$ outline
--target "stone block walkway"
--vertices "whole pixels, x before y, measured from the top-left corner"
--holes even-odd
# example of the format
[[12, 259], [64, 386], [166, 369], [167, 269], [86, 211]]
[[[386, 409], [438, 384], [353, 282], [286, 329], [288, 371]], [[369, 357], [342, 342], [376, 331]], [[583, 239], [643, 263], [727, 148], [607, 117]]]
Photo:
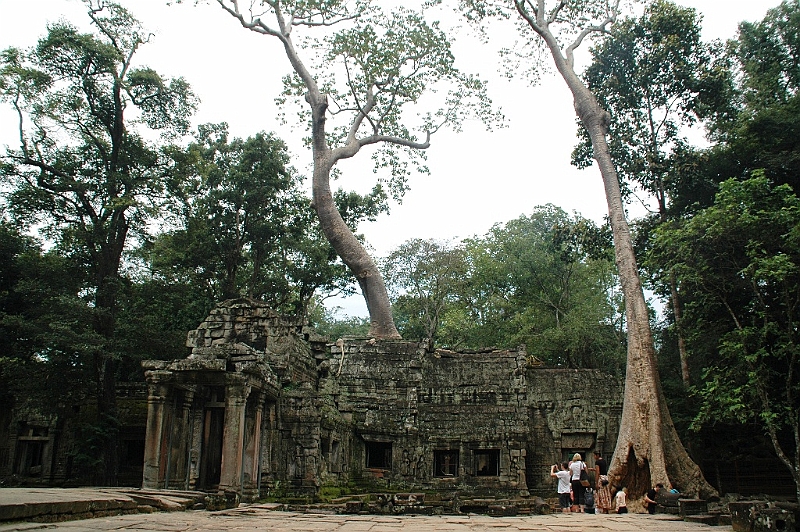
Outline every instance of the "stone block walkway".
[[[554, 514], [541, 516], [491, 517], [482, 515], [440, 516], [339, 515], [327, 513], [306, 513], [275, 511], [277, 505], [253, 504], [229, 510], [213, 512], [203, 510], [161, 511], [92, 518], [51, 523], [17, 521], [0, 523], [0, 532], [44, 530], [56, 529], [66, 532], [145, 532], [237, 531], [244, 532], [512, 532], [530, 531], [559, 532], [597, 531], [602, 532], [733, 532], [730, 526], [710, 527], [704, 524], [688, 523], [669, 515], [628, 514], [624, 515]], [[0, 489], [0, 507], [27, 502], [25, 498], [49, 498], [51, 502], [86, 504], [93, 490], [32, 490], [25, 492]], [[95, 490], [95, 501], [125, 500], [104, 490]], [[28, 500], [32, 505], [38, 501]]]

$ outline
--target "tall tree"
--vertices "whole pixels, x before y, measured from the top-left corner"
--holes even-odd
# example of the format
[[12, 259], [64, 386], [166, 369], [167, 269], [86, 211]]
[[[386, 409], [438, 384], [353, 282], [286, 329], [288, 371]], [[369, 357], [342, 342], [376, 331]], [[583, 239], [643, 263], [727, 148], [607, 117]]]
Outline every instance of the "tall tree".
[[[330, 185], [331, 174], [337, 162], [354, 156], [368, 146], [380, 146], [373, 156], [379, 164], [390, 167], [392, 175], [389, 183], [395, 196], [399, 198], [406, 186], [407, 161], [399, 153], [404, 152], [418, 163], [424, 149], [429, 148], [431, 135], [447, 124], [457, 130], [465, 117], [477, 115], [486, 120], [494, 119], [482, 81], [461, 72], [455, 67], [449, 39], [436, 23], [428, 24], [422, 15], [402, 7], [383, 12], [376, 1], [317, 0], [263, 1], [258, 12], [242, 8], [237, 0], [217, 0], [218, 4], [247, 30], [276, 39], [282, 46], [291, 67], [292, 75], [287, 77], [286, 96], [304, 97], [310, 121], [313, 164], [312, 200], [324, 234], [358, 281], [370, 315], [371, 323], [370, 334], [380, 338], [399, 338], [384, 281], [375, 263], [347, 225], [338, 211]], [[450, 89], [436, 111], [425, 113], [414, 126], [407, 121], [415, 107], [434, 90], [442, 87]], [[314, 29], [327, 30], [318, 41], [304, 48], [296, 45], [295, 33]], [[327, 124], [328, 119], [335, 120], [332, 131]]]
[[755, 177], [744, 181], [729, 180], [723, 183], [714, 205], [681, 222], [659, 228], [654, 248], [661, 261], [679, 270], [692, 295], [687, 314], [687, 327], [698, 348], [711, 351], [699, 394], [702, 402], [697, 424], [719, 421], [759, 422], [767, 433], [778, 457], [791, 472], [800, 499], [800, 411], [797, 407], [800, 397], [800, 337], [797, 326], [800, 303], [800, 200], [788, 185], [773, 186], [759, 171]]
[[94, 343], [90, 327], [80, 322], [88, 313], [79, 296], [84, 276], [81, 267], [56, 250], [43, 252], [41, 243], [21, 233], [18, 227], [5, 221], [0, 221], [0, 341], [5, 345], [0, 360], [0, 384], [4, 404], [9, 414], [17, 407], [34, 410], [46, 416], [56, 414], [60, 408], [73, 404], [86, 395], [83, 384], [87, 384], [85, 374], [81, 371], [84, 353], [80, 346]]
[[514, 348], [524, 343], [531, 354], [550, 364], [571, 367], [599, 367], [614, 372], [623, 366], [624, 354], [616, 292], [617, 281], [614, 275], [609, 231], [577, 215], [571, 216], [553, 205], [538, 206], [533, 213], [493, 227], [488, 233], [454, 244], [412, 239], [391, 252], [385, 262], [386, 276], [399, 326], [404, 335], [431, 339], [438, 345], [450, 348], [478, 349], [487, 347]]
[[132, 124], [137, 123], [168, 136], [185, 133], [196, 101], [184, 79], [165, 80], [152, 69], [135, 65], [135, 53], [150, 38], [130, 12], [115, 3], [85, 1], [95, 33], [82, 33], [64, 21], [49, 26], [47, 35], [29, 52], [11, 48], [3, 51], [0, 66], [0, 98], [13, 106], [19, 116], [20, 146], [5, 153], [0, 172], [11, 188], [5, 203], [18, 220], [41, 224], [49, 238], [92, 271], [84, 290], [91, 313], [94, 332], [103, 340], [94, 346], [92, 362], [99, 424], [107, 427], [97, 482], [114, 484], [117, 470], [116, 438], [113, 432], [117, 417], [115, 395], [116, 371], [119, 353], [114, 341], [122, 256], [131, 236], [145, 229], [149, 218], [158, 212], [158, 202], [163, 190], [164, 166], [156, 146], [145, 140]]
[[784, 0], [778, 7], [769, 10], [762, 21], [755, 23], [744, 22], [740, 24], [738, 37], [730, 43], [732, 53], [737, 59], [744, 75], [743, 84], [743, 102], [747, 108], [761, 109], [785, 102], [797, 94], [800, 87], [800, 70], [797, 59], [800, 54], [800, 0]]
[[[289, 165], [289, 155], [284, 143], [270, 134], [260, 133], [247, 139], [229, 138], [226, 124], [205, 124], [198, 128], [197, 139], [184, 150], [172, 151], [175, 167], [171, 188], [175, 221], [179, 228], [161, 234], [143, 250], [151, 267], [168, 278], [176, 274], [201, 286], [217, 300], [245, 296], [263, 299], [278, 311], [303, 314], [316, 290], [346, 291], [353, 281], [325, 238], [320, 234], [308, 197], [302, 189], [302, 180]], [[372, 195], [365, 197], [338, 193], [336, 197], [348, 223], [355, 225], [364, 218], [374, 218], [385, 205], [385, 195], [379, 186]]]
[[413, 239], [404, 243], [390, 253], [383, 263], [384, 274], [394, 302], [395, 317], [400, 319], [404, 336], [429, 339], [436, 344], [439, 339], [439, 330], [449, 306], [457, 300], [459, 294], [464, 292], [461, 287], [465, 282], [468, 268], [463, 248], [431, 240]]
[[[583, 76], [584, 82], [611, 116], [609, 146], [623, 185], [636, 185], [656, 200], [656, 214], [661, 223], [666, 222], [676, 159], [688, 143], [685, 136], [687, 129], [714, 112], [724, 112], [731, 98], [731, 87], [728, 64], [720, 60], [719, 46], [706, 45], [701, 41], [699, 19], [694, 9], [680, 7], [667, 0], [658, 0], [647, 6], [643, 15], [637, 19], [628, 18], [615, 25], [612, 38], [604, 40], [591, 50], [593, 61]], [[672, 272], [666, 272], [666, 278], [661, 280], [668, 286], [667, 296], [672, 308], [684, 385], [690, 385], [689, 363], [684, 339], [680, 327], [681, 309], [678, 280]], [[584, 168], [591, 165], [592, 147], [586, 128], [581, 128], [578, 134], [583, 138], [573, 154], [573, 165]]]
[[664, 398], [657, 369], [654, 341], [627, 220], [625, 214], [618, 175], [607, 139], [611, 117], [575, 71], [575, 51], [588, 37], [605, 35], [621, 14], [620, 1], [590, 0], [458, 0], [470, 20], [481, 21], [488, 17], [513, 18], [524, 34], [532, 37], [526, 41], [531, 47], [548, 54], [573, 97], [576, 114], [591, 140], [593, 156], [599, 168], [604, 184], [615, 248], [616, 262], [624, 296], [628, 337], [628, 348], [625, 395], [620, 431], [610, 469], [612, 480], [628, 487], [632, 498], [637, 499], [656, 482], [667, 484], [671, 478], [684, 489], [704, 495], [717, 493], [703, 478], [699, 468], [688, 455], [677, 434]]

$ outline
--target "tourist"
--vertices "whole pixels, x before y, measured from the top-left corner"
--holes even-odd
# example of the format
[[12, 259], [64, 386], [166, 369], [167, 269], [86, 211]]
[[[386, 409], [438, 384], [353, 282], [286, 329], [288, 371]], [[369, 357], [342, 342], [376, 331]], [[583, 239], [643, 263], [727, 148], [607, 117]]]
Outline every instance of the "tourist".
[[596, 507], [599, 513], [609, 514], [613, 507], [612, 496], [612, 487], [609, 481], [608, 474], [608, 466], [601, 454], [599, 450], [595, 450], [594, 454], [595, 463]]
[[615, 496], [615, 501], [617, 510], [617, 514], [624, 514], [628, 513], [627, 504], [627, 488], [623, 487], [619, 487], [617, 492]]
[[567, 462], [562, 462], [559, 470], [557, 465], [552, 465], [550, 476], [558, 479], [558, 484], [557, 489], [559, 496], [559, 503], [563, 513], [569, 513], [572, 504], [571, 499], [571, 487], [570, 478], [571, 474], [568, 470], [568, 466]]
[[582, 461], [582, 457], [578, 452], [573, 455], [572, 461], [569, 462], [568, 467], [571, 473], [571, 482], [574, 499], [573, 511], [582, 513], [585, 502], [584, 498], [585, 492], [585, 488], [581, 482], [580, 477], [582, 471], [586, 470], [586, 464]]
[[657, 504], [656, 499], [658, 491], [663, 488], [663, 483], [657, 483], [655, 487], [650, 489], [646, 494], [644, 498], [644, 502], [646, 503], [649, 514], [655, 514], [656, 512]]

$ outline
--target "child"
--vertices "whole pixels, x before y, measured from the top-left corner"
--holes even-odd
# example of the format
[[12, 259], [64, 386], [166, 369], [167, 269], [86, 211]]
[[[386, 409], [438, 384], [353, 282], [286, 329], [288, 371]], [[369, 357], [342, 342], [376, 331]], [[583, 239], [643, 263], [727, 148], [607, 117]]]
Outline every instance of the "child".
[[627, 488], [621, 487], [617, 492], [615, 496], [615, 500], [618, 514], [624, 514], [628, 513], [627, 504]]
[[552, 465], [550, 476], [558, 479], [558, 487], [559, 501], [563, 513], [569, 513], [572, 504], [570, 494], [571, 496], [571, 491], [570, 478], [571, 474], [567, 469], [568, 463], [562, 462], [560, 470], [557, 470], [557, 465]]

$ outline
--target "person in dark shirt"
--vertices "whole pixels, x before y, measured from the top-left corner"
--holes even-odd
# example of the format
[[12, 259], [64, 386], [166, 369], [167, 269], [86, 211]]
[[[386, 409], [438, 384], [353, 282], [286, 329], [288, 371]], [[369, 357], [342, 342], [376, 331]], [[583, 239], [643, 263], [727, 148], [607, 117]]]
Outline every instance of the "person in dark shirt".
[[657, 505], [656, 499], [658, 491], [663, 488], [663, 484], [657, 483], [655, 487], [650, 489], [646, 494], [644, 500], [647, 505], [647, 509], [650, 514], [655, 514]]

